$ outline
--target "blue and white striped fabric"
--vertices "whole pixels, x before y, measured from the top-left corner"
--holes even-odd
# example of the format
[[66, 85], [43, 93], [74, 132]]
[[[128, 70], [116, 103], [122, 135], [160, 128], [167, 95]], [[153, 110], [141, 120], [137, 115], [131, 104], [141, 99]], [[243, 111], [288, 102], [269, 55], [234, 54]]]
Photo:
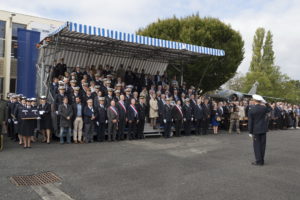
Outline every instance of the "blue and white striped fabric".
[[76, 32], [85, 34], [90, 35], [94, 35], [123, 41], [128, 42], [140, 44], [164, 48], [180, 50], [185, 50], [191, 52], [207, 55], [220, 56], [225, 56], [225, 50], [216, 49], [188, 44], [160, 39], [143, 36], [132, 34], [120, 32], [112, 30], [85, 25], [71, 22], [68, 22], [62, 26], [58, 29], [49, 35], [56, 34], [65, 28], [72, 32]]

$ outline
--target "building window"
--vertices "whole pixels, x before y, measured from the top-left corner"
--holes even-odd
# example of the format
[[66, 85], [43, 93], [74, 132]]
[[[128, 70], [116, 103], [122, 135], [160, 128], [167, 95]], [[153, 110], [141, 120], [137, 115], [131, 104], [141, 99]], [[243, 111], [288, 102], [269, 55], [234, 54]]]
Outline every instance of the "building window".
[[1, 21], [0, 19], [0, 38], [5, 39], [5, 30], [6, 22], [5, 21]]
[[16, 91], [16, 79], [15, 78], [11, 78], [10, 81], [10, 91], [11, 93], [15, 93]]
[[0, 77], [0, 94], [3, 94], [4, 90], [3, 92], [4, 87], [4, 83], [3, 85], [4, 81], [4, 78], [2, 77]]
[[11, 57], [17, 58], [17, 54], [18, 42], [17, 43], [18, 37], [18, 28], [25, 29], [26, 29], [26, 25], [16, 23], [12, 23], [12, 42], [11, 53]]
[[4, 57], [5, 49], [5, 40], [0, 38], [0, 57]]
[[1, 21], [0, 19], [0, 57], [4, 57], [5, 47], [5, 27], [6, 23], [5, 21]]

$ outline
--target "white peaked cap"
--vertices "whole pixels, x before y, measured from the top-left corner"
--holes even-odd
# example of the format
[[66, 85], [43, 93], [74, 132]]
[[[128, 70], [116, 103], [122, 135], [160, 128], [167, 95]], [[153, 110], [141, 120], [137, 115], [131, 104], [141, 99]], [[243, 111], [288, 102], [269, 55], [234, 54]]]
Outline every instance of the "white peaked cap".
[[255, 94], [251, 96], [253, 97], [252, 98], [257, 101], [259, 101], [265, 103], [266, 103], [266, 102], [262, 96]]

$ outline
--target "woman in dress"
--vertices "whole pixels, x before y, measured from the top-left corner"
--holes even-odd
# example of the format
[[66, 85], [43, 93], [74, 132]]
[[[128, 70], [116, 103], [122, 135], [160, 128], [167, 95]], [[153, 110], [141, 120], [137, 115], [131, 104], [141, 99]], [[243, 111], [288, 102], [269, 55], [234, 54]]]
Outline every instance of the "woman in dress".
[[214, 134], [218, 134], [218, 127], [221, 120], [220, 115], [217, 109], [217, 104], [215, 103], [214, 102], [213, 107], [211, 114], [211, 123], [213, 128], [213, 132]]
[[51, 105], [45, 100], [47, 99], [46, 96], [41, 96], [40, 101], [40, 103], [38, 107], [39, 113], [41, 117], [40, 122], [40, 129], [43, 135], [43, 143], [47, 142], [47, 144], [50, 144], [51, 132], [52, 123], [51, 118]]
[[150, 119], [151, 125], [155, 130], [156, 128], [156, 121], [158, 117], [158, 102], [156, 98], [156, 94], [154, 92], [151, 96], [150, 103], [149, 101], [150, 107], [149, 117]]

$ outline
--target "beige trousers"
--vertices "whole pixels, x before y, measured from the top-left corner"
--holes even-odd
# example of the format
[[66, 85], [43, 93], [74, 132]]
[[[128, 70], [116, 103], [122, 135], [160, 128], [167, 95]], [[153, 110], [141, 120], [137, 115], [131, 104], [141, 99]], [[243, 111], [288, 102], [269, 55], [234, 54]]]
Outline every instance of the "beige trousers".
[[82, 139], [82, 135], [83, 121], [82, 117], [76, 117], [76, 119], [74, 121], [73, 136], [73, 140], [76, 141], [81, 141]]

